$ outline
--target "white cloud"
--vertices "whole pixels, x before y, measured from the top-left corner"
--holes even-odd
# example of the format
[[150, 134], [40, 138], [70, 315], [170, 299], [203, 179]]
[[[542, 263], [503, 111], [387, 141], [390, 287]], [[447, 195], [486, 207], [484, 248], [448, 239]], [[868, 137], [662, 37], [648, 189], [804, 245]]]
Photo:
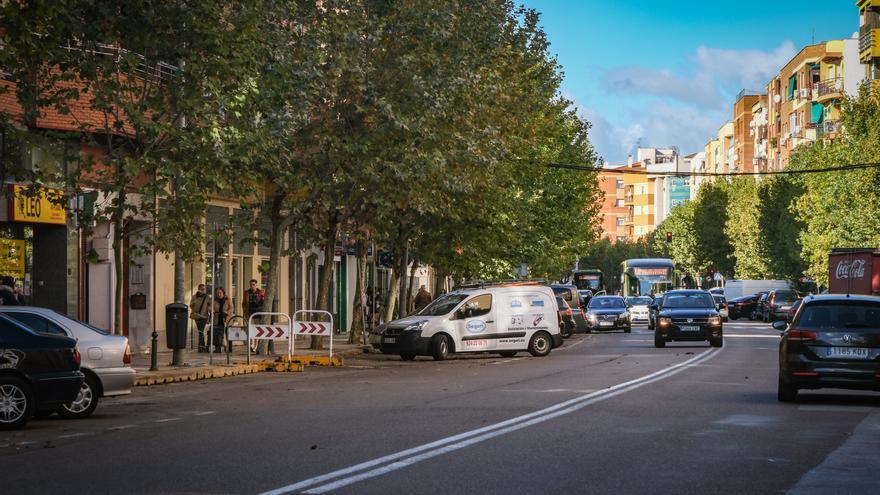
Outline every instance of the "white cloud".
[[719, 49], [700, 46], [693, 58], [701, 74], [710, 74], [723, 87], [739, 89], [762, 90], [773, 75], [779, 71], [797, 52], [794, 44], [790, 41], [785, 41], [777, 48], [769, 52], [758, 50], [739, 50]]
[[615, 93], [636, 94], [645, 94], [668, 97], [685, 102], [703, 105], [718, 105], [722, 98], [714, 81], [708, 74], [701, 72], [691, 77], [684, 77], [674, 74], [670, 69], [657, 69], [635, 66], [630, 66], [611, 69], [605, 72], [602, 77], [603, 85], [607, 91]]

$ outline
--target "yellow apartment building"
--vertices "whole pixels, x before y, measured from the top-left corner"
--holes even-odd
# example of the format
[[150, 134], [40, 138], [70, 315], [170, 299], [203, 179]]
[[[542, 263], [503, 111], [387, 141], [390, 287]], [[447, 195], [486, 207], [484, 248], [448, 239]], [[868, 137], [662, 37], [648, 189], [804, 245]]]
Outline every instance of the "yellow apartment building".
[[631, 227], [632, 237], [636, 239], [649, 234], [654, 230], [655, 180], [647, 174], [647, 167], [639, 161], [622, 169], [630, 172], [623, 175], [625, 190], [625, 204], [629, 211], [627, 218], [627, 225]]
[[859, 12], [860, 23], [858, 48], [860, 61], [864, 66], [864, 74], [878, 92], [880, 89], [880, 0], [858, 0], [857, 5]]

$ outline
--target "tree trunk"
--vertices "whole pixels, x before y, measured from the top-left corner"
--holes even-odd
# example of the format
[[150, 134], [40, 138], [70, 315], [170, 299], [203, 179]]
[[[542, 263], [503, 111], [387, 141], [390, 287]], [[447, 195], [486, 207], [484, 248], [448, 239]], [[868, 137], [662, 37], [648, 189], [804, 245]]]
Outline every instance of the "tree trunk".
[[405, 300], [407, 301], [407, 315], [414, 311], [414, 307], [410, 303], [413, 297], [412, 293], [414, 289], [413, 285], [415, 278], [415, 274], [417, 270], [419, 263], [419, 259], [415, 258], [412, 263], [412, 267], [410, 271], [410, 275], [407, 283], [407, 287]]
[[[283, 237], [287, 227], [287, 218], [280, 213], [286, 195], [279, 188], [273, 197], [272, 202], [267, 211], [270, 227], [270, 233], [269, 244], [270, 250], [269, 263], [264, 302], [261, 311], [266, 312], [273, 312], [273, 300], [277, 297], [278, 289], [278, 277], [281, 253], [283, 246]], [[258, 344], [257, 352], [261, 354], [266, 351], [267, 341], [261, 339]]]
[[398, 268], [399, 278], [398, 282], [399, 286], [399, 291], [398, 310], [397, 312], [398, 318], [404, 318], [408, 313], [408, 301], [406, 298], [406, 290], [408, 258], [408, 247], [404, 241], [402, 251], [402, 255], [398, 260]]
[[[320, 274], [319, 282], [318, 295], [316, 303], [316, 309], [325, 310], [332, 313], [332, 308], [330, 308], [330, 289], [332, 285], [334, 255], [338, 234], [338, 220], [336, 212], [331, 214], [328, 228], [325, 232], [324, 241], [324, 267]], [[323, 349], [323, 336], [311, 336], [310, 349]], [[330, 338], [332, 338], [333, 329], [331, 327], [331, 333]]]
[[442, 274], [442, 272], [435, 270], [434, 275], [434, 284], [433, 288], [432, 295], [435, 298], [439, 297], [443, 292], [445, 284], [445, 275]]
[[[389, 322], [393, 320], [394, 312], [398, 296], [400, 272], [397, 267], [398, 263], [392, 263], [391, 276], [385, 307], [384, 321]], [[395, 248], [395, 253], [398, 258], [400, 255], [400, 251]]]
[[120, 190], [118, 198], [118, 203], [112, 216], [113, 222], [113, 247], [115, 279], [114, 295], [114, 310], [113, 333], [119, 335], [123, 335], [123, 306], [124, 270], [123, 261], [124, 217], [124, 205], [127, 198], [123, 186]]
[[363, 338], [366, 327], [366, 279], [368, 246], [367, 241], [362, 239], [357, 241], [356, 249], [357, 257], [356, 289], [354, 299], [352, 325], [349, 335], [348, 343], [353, 344], [360, 343], [366, 346], [367, 342]]

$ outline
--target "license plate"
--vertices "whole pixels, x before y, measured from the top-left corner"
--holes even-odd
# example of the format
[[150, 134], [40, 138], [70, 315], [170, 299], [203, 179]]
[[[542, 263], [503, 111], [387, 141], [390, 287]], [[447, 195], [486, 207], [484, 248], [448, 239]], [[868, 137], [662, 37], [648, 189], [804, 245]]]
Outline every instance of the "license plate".
[[832, 358], [864, 359], [869, 359], [869, 348], [847, 347], [831, 347], [827, 349], [827, 357]]
[[700, 331], [700, 327], [698, 326], [688, 326], [684, 325], [686, 326], [680, 326], [680, 330], [684, 332], [693, 332]]
[[613, 324], [613, 322], [602, 321], [601, 323], [600, 321], [600, 326], [612, 326]]
[[392, 338], [394, 337], [390, 338], [385, 338], [383, 341], [383, 342], [388, 344], [392, 344], [396, 343], [396, 338]]

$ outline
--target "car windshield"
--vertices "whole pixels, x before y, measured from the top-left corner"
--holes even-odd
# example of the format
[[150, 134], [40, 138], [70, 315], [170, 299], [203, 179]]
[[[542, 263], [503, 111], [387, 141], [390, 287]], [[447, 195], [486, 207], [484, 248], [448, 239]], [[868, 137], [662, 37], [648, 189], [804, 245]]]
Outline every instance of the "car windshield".
[[641, 305], [649, 305], [654, 301], [649, 297], [631, 297], [626, 299], [627, 304], [634, 306]]
[[798, 294], [794, 291], [777, 291], [775, 294], [775, 303], [790, 303], [798, 299]]
[[874, 304], [855, 301], [849, 302], [839, 301], [822, 302], [805, 305], [800, 312], [797, 321], [791, 326], [799, 328], [826, 330], [843, 330], [857, 332], [861, 329], [869, 329], [873, 330], [880, 329], [880, 304]]
[[110, 331], [103, 330], [96, 327], [85, 322], [71, 318], [66, 315], [53, 311], [53, 316], [67, 322], [71, 322], [85, 327], [99, 334], [104, 335], [110, 335]]
[[445, 315], [449, 313], [469, 295], [466, 294], [455, 293], [442, 296], [436, 299], [418, 313], [419, 315], [428, 316], [436, 316]]
[[693, 293], [678, 293], [665, 295], [662, 306], [665, 308], [714, 308], [715, 303], [712, 297], [709, 293], [703, 293], [695, 292]]
[[589, 309], [601, 309], [624, 308], [625, 304], [623, 298], [619, 297], [594, 297], [589, 304]]

